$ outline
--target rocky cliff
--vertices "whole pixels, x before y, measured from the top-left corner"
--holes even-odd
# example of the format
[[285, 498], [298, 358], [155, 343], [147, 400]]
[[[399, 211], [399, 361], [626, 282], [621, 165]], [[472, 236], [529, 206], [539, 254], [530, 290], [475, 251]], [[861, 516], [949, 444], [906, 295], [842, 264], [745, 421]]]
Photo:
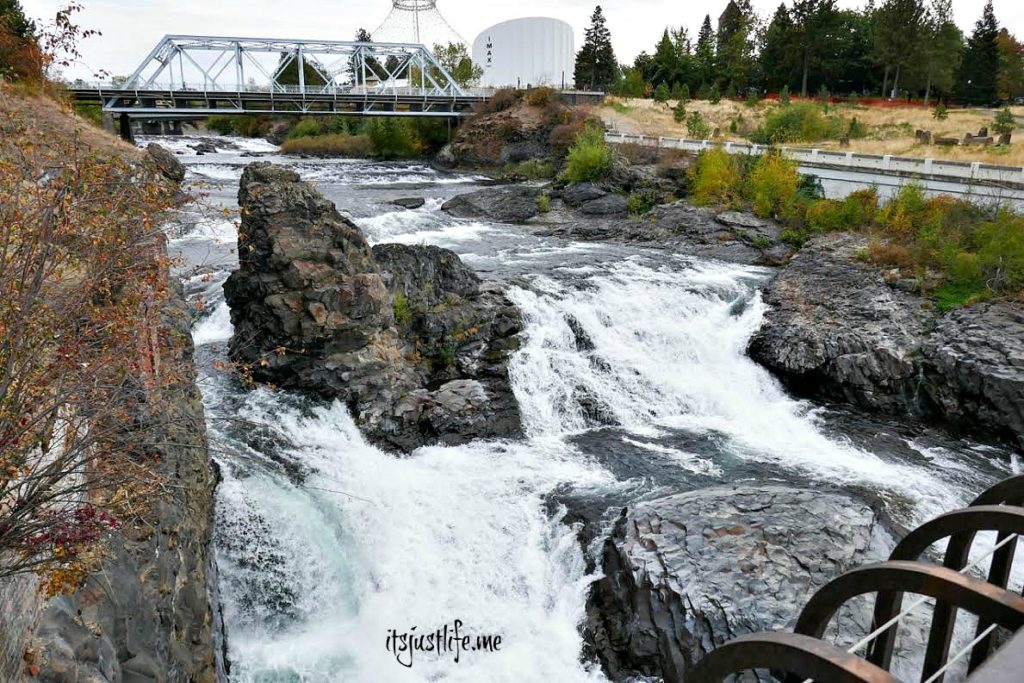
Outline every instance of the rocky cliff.
[[364, 431], [374, 441], [405, 452], [425, 443], [461, 443], [474, 438], [516, 435], [521, 430], [518, 410], [508, 380], [507, 359], [516, 346], [521, 323], [518, 313], [497, 288], [480, 286], [479, 280], [451, 251], [430, 247], [378, 246], [372, 250], [358, 227], [339, 214], [333, 204], [291, 170], [259, 162], [248, 167], [242, 177], [239, 200], [243, 215], [239, 238], [240, 267], [224, 285], [235, 331], [229, 347], [232, 359], [248, 367], [256, 379], [346, 402]]
[[942, 314], [909, 282], [888, 278], [884, 271], [860, 259], [868, 245], [866, 236], [835, 234], [818, 237], [806, 245], [765, 289], [765, 301], [771, 306], [762, 329], [753, 337], [749, 350], [752, 357], [777, 373], [799, 393], [839, 399], [886, 413], [908, 413], [983, 435], [1008, 438], [1024, 445], [1024, 303], [1017, 299], [981, 303]]
[[147, 395], [146, 414], [159, 416], [155, 424], [145, 428], [145, 443], [138, 446], [152, 454], [153, 474], [162, 481], [161, 490], [145, 516], [111, 536], [102, 564], [75, 593], [52, 598], [44, 605], [26, 650], [30, 671], [38, 671], [38, 680], [48, 683], [212, 683], [218, 679], [215, 644], [219, 639], [214, 600], [210, 599], [216, 570], [210, 550], [216, 477], [207, 451], [204, 414], [192, 363], [191, 318], [179, 286], [175, 284], [161, 316], [144, 338], [161, 338], [159, 369], [174, 381], [152, 383], [162, 388]]

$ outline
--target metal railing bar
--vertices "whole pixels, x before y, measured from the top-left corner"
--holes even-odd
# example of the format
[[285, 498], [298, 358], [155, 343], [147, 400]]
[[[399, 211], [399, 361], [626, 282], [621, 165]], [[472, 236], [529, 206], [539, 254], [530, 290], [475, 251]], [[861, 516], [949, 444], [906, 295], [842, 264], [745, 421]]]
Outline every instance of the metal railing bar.
[[950, 668], [954, 664], [961, 659], [967, 654], [972, 651], [975, 646], [995, 630], [998, 625], [992, 624], [974, 639], [955, 654], [949, 658], [945, 664], [927, 679], [922, 683], [932, 683], [943, 676]]

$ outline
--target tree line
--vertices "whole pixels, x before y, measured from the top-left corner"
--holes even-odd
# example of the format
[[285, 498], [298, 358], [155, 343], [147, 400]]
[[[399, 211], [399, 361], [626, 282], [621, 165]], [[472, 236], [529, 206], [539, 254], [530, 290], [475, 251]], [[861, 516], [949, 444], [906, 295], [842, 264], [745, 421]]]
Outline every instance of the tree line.
[[1024, 96], [1024, 46], [1006, 27], [1001, 28], [989, 0], [968, 37], [953, 22], [951, 0], [870, 0], [860, 9], [839, 9], [836, 0], [795, 0], [780, 4], [771, 17], [760, 17], [753, 9], [750, 0], [730, 0], [714, 24], [707, 14], [694, 39], [686, 27], [667, 27], [651, 53], [643, 52], [630, 65], [616, 62], [610, 34], [601, 6], [596, 7], [576, 58], [575, 79], [577, 89], [602, 90], [629, 97], [644, 97], [669, 90], [676, 99], [695, 93], [703, 98], [713, 91], [732, 97], [786, 90], [803, 95], [826, 93], [845, 96], [923, 97], [926, 103], [941, 99], [984, 105]]

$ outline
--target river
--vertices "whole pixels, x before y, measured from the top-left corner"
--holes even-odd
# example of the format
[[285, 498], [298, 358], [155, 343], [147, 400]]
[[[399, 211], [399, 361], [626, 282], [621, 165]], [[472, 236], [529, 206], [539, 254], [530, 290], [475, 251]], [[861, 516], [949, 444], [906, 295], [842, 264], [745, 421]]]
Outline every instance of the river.
[[[195, 157], [186, 138], [158, 138], [188, 166], [188, 181], [209, 209], [190, 208], [169, 229], [189, 297], [201, 311], [193, 328], [211, 446], [223, 478], [217, 497], [216, 552], [233, 683], [432, 681], [479, 683], [604, 681], [598, 666], [582, 661], [581, 626], [590, 574], [567, 509], [617, 509], [632, 501], [729, 482], [777, 482], [840, 487], [882, 499], [894, 517], [906, 525], [964, 504], [976, 492], [1013, 471], [1013, 456], [1004, 449], [957, 439], [909, 421], [876, 419], [850, 409], [797, 400], [744, 352], [766, 309], [758, 292], [771, 270], [696, 259], [660, 250], [604, 243], [577, 243], [537, 235], [529, 228], [452, 219], [438, 210], [444, 199], [480, 187], [485, 178], [436, 172], [422, 163], [286, 160], [268, 143], [235, 139], [233, 151]], [[342, 404], [316, 405], [287, 392], [246, 388], [224, 367], [231, 324], [220, 287], [236, 263], [237, 184], [244, 166], [254, 160], [248, 154], [287, 164], [314, 183], [375, 242], [429, 243], [453, 249], [484, 278], [506, 281], [526, 320], [525, 342], [511, 364], [511, 377], [528, 433], [522, 440], [424, 448], [408, 457], [394, 457], [366, 443]], [[427, 633], [459, 619], [468, 634], [500, 634], [501, 651], [418, 658], [406, 668], [385, 645], [390, 631]], [[424, 208], [404, 211], [389, 202], [408, 195], [427, 198]], [[590, 340], [581, 346], [573, 326]]]

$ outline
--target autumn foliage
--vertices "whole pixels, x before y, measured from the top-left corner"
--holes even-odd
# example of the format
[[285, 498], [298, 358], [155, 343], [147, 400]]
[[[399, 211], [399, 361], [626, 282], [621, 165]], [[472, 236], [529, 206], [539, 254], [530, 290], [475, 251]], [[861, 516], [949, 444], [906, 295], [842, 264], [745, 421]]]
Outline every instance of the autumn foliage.
[[90, 148], [73, 135], [45, 135], [16, 107], [8, 106], [0, 90], [0, 577], [27, 571], [46, 572], [53, 591], [74, 580], [77, 560], [94, 555], [99, 541], [139, 513], [160, 486], [148, 464], [147, 433], [161, 422], [155, 408], [162, 385], [170, 380], [160, 368], [161, 303], [167, 292], [167, 266], [159, 222], [177, 200], [177, 191], [131, 158]]

